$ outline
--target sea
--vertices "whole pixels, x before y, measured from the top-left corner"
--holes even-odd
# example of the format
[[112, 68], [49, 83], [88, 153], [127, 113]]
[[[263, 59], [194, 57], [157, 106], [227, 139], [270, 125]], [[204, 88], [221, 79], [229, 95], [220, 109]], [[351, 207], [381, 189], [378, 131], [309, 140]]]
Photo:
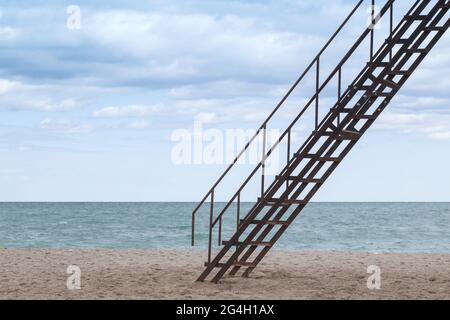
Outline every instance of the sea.
[[[196, 203], [5, 203], [0, 203], [0, 248], [75, 248], [144, 249], [150, 248], [170, 249], [191, 249], [191, 215]], [[450, 203], [310, 203], [277, 243], [275, 248], [280, 250], [295, 251], [355, 251], [378, 252], [433, 252], [446, 253], [450, 252]], [[209, 214], [208, 209], [204, 208], [198, 212], [196, 222], [196, 245], [194, 249], [203, 250], [207, 247]], [[224, 239], [235, 230], [236, 216], [231, 211], [223, 220]], [[252, 203], [242, 203], [241, 212], [251, 209]]]

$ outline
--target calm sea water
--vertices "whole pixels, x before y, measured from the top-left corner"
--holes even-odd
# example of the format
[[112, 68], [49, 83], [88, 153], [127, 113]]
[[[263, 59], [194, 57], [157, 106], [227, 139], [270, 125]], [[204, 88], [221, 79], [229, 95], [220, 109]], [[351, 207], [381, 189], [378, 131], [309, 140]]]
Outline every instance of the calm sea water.
[[[190, 248], [190, 230], [192, 203], [0, 203], [0, 247], [23, 248]], [[450, 252], [450, 203], [311, 203], [302, 213], [277, 244], [277, 249], [298, 250], [348, 250], [386, 252]], [[206, 247], [208, 214], [206, 210], [199, 213], [197, 242], [200, 248]], [[224, 234], [233, 230], [234, 217], [230, 216], [224, 223]], [[251, 204], [247, 203], [242, 206], [250, 208]]]

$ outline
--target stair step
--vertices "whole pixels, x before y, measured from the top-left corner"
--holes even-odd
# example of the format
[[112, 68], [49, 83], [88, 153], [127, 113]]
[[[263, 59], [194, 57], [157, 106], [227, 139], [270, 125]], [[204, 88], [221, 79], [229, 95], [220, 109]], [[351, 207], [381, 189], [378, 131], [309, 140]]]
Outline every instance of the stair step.
[[408, 38], [402, 38], [398, 39], [394, 42], [397, 44], [406, 44], [410, 42], [411, 40]]
[[[273, 244], [269, 242], [261, 242], [251, 241], [251, 242], [247, 244], [251, 246], [255, 246], [272, 247], [273, 245]], [[226, 241], [222, 241], [222, 244], [225, 245], [231, 245], [235, 246], [238, 245], [242, 245], [245, 243], [241, 241], [237, 242]]]
[[[218, 263], [214, 266], [217, 268], [221, 268], [225, 266], [225, 263]], [[205, 267], [208, 267], [213, 264], [206, 262], [204, 264]]]
[[426, 26], [425, 31], [441, 31], [445, 30], [444, 27], [440, 26], [429, 26], [431, 27], [427, 27]]
[[361, 134], [359, 132], [347, 130], [343, 130], [341, 134], [339, 135], [339, 139], [342, 140], [350, 140], [354, 141], [359, 139], [361, 136]]
[[304, 158], [316, 159], [317, 160], [323, 162], [339, 162], [342, 160], [339, 158], [333, 157], [329, 157], [323, 156], [325, 157], [320, 157], [315, 154], [306, 154]]
[[[255, 220], [251, 221], [251, 224], [265, 224], [274, 226], [279, 225], [283, 226], [287, 226], [290, 224], [286, 221], [280, 221], [270, 220], [266, 221], [260, 220]], [[241, 219], [241, 223], [245, 222], [245, 220], [243, 219]]]
[[304, 178], [300, 179], [296, 179], [294, 180], [300, 183], [309, 183], [320, 184], [324, 183], [324, 180], [322, 179], [313, 179]]
[[379, 83], [383, 84], [388, 87], [394, 89], [400, 89], [400, 86], [394, 82], [390, 80], [386, 79], [382, 79], [378, 78], [372, 74], [369, 77], [370, 80], [374, 83]]
[[391, 89], [396, 89], [396, 90], [400, 89], [400, 85], [390, 80], [386, 79], [382, 79], [379, 81], [388, 87], [393, 88]]
[[371, 94], [373, 95], [371, 96], [378, 97], [394, 97], [395, 94], [390, 92], [375, 92]]
[[389, 72], [389, 74], [394, 75], [408, 75], [408, 76], [412, 74], [412, 72], [408, 70], [393, 70]]
[[277, 176], [278, 179], [284, 179], [292, 181], [294, 181], [302, 183], [323, 183], [324, 181], [323, 179], [307, 178], [302, 178], [295, 176], [290, 176], [286, 178], [285, 176]]
[[370, 120], [374, 120], [378, 117], [375, 115], [357, 115], [353, 118], [360, 120], [366, 119]]
[[[231, 264], [232, 266], [241, 267], [251, 267], [255, 268], [257, 266], [253, 263], [247, 262], [235, 262]], [[216, 268], [221, 268], [225, 266], [225, 263], [219, 263], [214, 266]], [[204, 265], [205, 267], [209, 267], [211, 264], [212, 263], [205, 262]]]
[[382, 79], [378, 78], [372, 74], [369, 77], [370, 80], [375, 83], [380, 83], [388, 87], [395, 89], [400, 89], [400, 86], [396, 83], [390, 80], [386, 79]]
[[319, 184], [324, 183], [324, 180], [322, 179], [308, 178], [304, 178], [290, 177], [287, 179], [292, 180], [302, 183], [312, 183]]
[[234, 265], [232, 266], [239, 267], [243, 267], [256, 268], [256, 264], [255, 264], [251, 262], [237, 262], [232, 264]]
[[351, 108], [344, 108], [340, 109], [336, 108], [331, 108], [331, 110], [336, 112], [343, 113], [349, 113], [353, 111], [355, 109]]
[[368, 62], [367, 65], [369, 67], [374, 67], [378, 68], [378, 67], [382, 68], [387, 67], [390, 65], [390, 62], [382, 61], [384, 62]]
[[408, 15], [404, 17], [409, 20], [417, 20], [421, 21], [426, 20], [428, 16], [426, 15], [418, 15], [416, 16]]
[[404, 52], [413, 54], [415, 53], [424, 54], [429, 52], [429, 50], [427, 49], [408, 49]]
[[[289, 206], [294, 204], [305, 205], [307, 204], [307, 202], [303, 200], [299, 200], [287, 199], [286, 200], [282, 200], [281, 205], [282, 206]], [[280, 202], [280, 199], [276, 198], [268, 199], [262, 198], [258, 198], [258, 202], [264, 202], [267, 204], [265, 205], [271, 206], [275, 205]]]

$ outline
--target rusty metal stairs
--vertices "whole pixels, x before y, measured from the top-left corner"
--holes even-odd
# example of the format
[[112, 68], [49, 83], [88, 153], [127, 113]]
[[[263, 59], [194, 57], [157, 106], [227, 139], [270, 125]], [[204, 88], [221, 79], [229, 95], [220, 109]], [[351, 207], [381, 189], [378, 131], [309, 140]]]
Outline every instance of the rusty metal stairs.
[[[195, 245], [195, 232], [196, 216], [202, 206], [208, 203], [209, 209], [208, 259], [198, 281], [203, 281], [212, 276], [211, 281], [217, 283], [228, 271], [230, 275], [236, 275], [239, 270], [243, 269], [242, 276], [249, 276], [309, 202], [364, 134], [372, 125], [450, 26], [449, 10], [450, 0], [417, 0], [394, 28], [394, 12], [395, 0], [386, 1], [378, 14], [372, 9], [371, 23], [363, 32], [336, 67], [324, 81], [320, 83], [320, 57], [348, 22], [362, 6], [365, 1], [359, 1], [353, 10], [265, 122], [262, 125], [235, 160], [213, 186], [195, 209], [192, 216], [192, 245]], [[316, 73], [316, 85], [314, 94], [280, 138], [270, 149], [266, 149], [266, 132], [269, 122], [274, 115], [311, 70]], [[215, 192], [225, 176], [233, 169], [239, 159], [260, 136], [263, 136], [264, 150], [261, 161], [218, 214], [215, 214]], [[369, 61], [348, 87], [343, 91], [341, 75], [346, 62], [367, 38], [369, 41]], [[309, 108], [315, 108], [314, 130], [295, 153], [291, 139], [293, 126]], [[276, 176], [271, 184], [266, 185], [265, 165], [267, 160], [282, 141], [286, 141], [287, 155], [285, 168]], [[261, 194], [251, 209], [241, 218], [241, 195], [244, 189], [252, 179], [261, 179]], [[338, 88], [336, 102], [319, 122], [319, 101], [321, 92], [334, 78], [338, 81]], [[390, 22], [388, 37], [375, 53], [374, 48], [375, 24], [387, 15]], [[233, 209], [236, 219], [236, 230], [229, 240], [222, 241], [222, 231], [223, 215]], [[218, 228], [218, 245], [221, 247], [213, 259], [213, 232]], [[375, 0], [369, 3], [374, 8]]]

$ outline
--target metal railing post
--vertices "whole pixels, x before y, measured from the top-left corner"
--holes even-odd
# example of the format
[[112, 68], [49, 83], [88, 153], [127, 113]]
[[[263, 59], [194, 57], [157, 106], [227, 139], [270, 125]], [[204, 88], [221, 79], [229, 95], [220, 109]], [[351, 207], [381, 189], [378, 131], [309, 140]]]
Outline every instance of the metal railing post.
[[265, 197], [264, 196], [265, 186], [265, 170], [266, 152], [266, 136], [267, 132], [266, 130], [266, 126], [264, 126], [263, 131], [263, 142], [262, 151], [262, 166], [261, 171], [262, 169], [261, 184], [261, 198]]
[[[393, 28], [394, 12], [393, 13], [394, 7], [394, 3], [392, 3], [390, 7], [390, 37], [389, 35], [390, 42], [392, 41], [393, 37]], [[389, 61], [392, 61], [393, 55], [392, 47], [391, 47], [389, 55]]]
[[[241, 199], [241, 195], [239, 192], [237, 199], [237, 209], [236, 216], [237, 222], [236, 233], [239, 229], [240, 223], [240, 209]], [[236, 251], [240, 250], [239, 249], [238, 243], [236, 243]], [[235, 262], [236, 261], [237, 262], [239, 258], [239, 254], [238, 256], [237, 254]], [[237, 237], [236, 241], [239, 242], [239, 237]]]
[[[342, 93], [342, 68], [340, 68], [338, 72], [338, 103], [342, 102], [341, 101]], [[340, 114], [338, 111], [337, 118], [337, 126], [341, 125], [340, 124]]]
[[212, 239], [213, 221], [214, 202], [214, 196], [215, 190], [212, 190], [211, 194], [210, 213], [209, 235], [208, 254], [208, 263], [212, 262], [211, 261], [212, 253]]
[[240, 225], [240, 208], [241, 198], [241, 194], [239, 193], [237, 197], [237, 206], [236, 219], [237, 223], [236, 226], [236, 230], [238, 230]]
[[[287, 137], [287, 164], [289, 164], [291, 159], [291, 130], [293, 129], [289, 129]], [[290, 187], [289, 186], [289, 181], [287, 178], [286, 184], [286, 188]]]
[[219, 220], [219, 225], [218, 240], [218, 245], [220, 246], [222, 242], [222, 215]]
[[195, 246], [195, 220], [196, 214], [194, 214], [196, 213], [192, 214], [192, 218], [191, 235], [191, 246]]
[[316, 95], [315, 114], [315, 128], [316, 132], [318, 130], [319, 118], [319, 98], [320, 78], [320, 55], [317, 59], [316, 66]]
[[370, 45], [370, 61], [373, 62], [374, 48], [374, 39], [375, 21], [375, 0], [372, 0], [371, 15], [371, 26]]

